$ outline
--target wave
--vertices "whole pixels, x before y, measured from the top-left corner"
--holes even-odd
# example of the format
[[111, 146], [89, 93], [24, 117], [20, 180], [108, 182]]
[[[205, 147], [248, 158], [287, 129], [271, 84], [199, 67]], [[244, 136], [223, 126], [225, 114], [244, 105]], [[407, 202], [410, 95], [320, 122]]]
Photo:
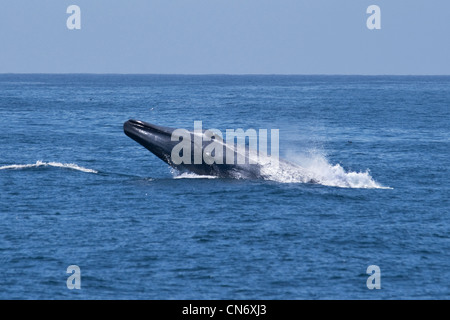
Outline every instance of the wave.
[[331, 165], [325, 156], [312, 150], [308, 155], [292, 155], [288, 158], [294, 163], [282, 161], [277, 165], [272, 164], [269, 160], [262, 164], [261, 172], [264, 179], [284, 183], [313, 183], [328, 186], [346, 188], [386, 189], [393, 189], [380, 184], [373, 179], [368, 169], [363, 172], [346, 171], [340, 164]]
[[22, 165], [18, 164], [2, 166], [1, 165], [0, 170], [15, 170], [31, 168], [44, 167], [48, 167], [48, 166], [52, 167], [65, 168], [79, 171], [89, 173], [98, 173], [98, 171], [91, 169], [85, 168], [77, 165], [77, 164], [70, 163], [48, 162], [38, 161], [34, 164], [28, 164]]

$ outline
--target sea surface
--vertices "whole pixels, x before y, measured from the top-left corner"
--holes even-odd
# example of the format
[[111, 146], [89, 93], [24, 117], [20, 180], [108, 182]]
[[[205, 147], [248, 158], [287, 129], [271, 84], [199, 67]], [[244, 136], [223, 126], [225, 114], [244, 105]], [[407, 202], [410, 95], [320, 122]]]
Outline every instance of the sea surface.
[[[449, 180], [450, 148], [450, 77], [376, 76], [298, 76], [77, 75], [4, 75], [0, 76], [0, 299], [450, 299], [450, 184]], [[272, 172], [266, 179], [218, 179], [177, 172], [123, 133], [123, 123], [129, 119], [136, 119], [160, 125], [193, 130], [194, 121], [202, 121], [204, 129], [280, 129], [280, 157], [299, 166]], [[380, 268], [381, 289], [369, 290], [367, 268], [373, 264]], [[81, 289], [68, 290], [69, 265], [80, 267]]]

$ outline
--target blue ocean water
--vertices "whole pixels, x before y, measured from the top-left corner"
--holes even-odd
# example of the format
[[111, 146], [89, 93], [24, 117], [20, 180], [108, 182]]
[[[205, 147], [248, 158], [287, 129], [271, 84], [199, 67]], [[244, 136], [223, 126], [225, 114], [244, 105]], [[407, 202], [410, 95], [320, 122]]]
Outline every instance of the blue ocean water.
[[[0, 299], [450, 299], [449, 183], [450, 115], [450, 77], [275, 76], [77, 75], [0, 75]], [[200, 178], [194, 175], [180, 175], [123, 133], [122, 123], [131, 118], [165, 126], [192, 129], [195, 121], [203, 121], [204, 128], [260, 128], [280, 130], [280, 153], [282, 157], [301, 166], [303, 171], [273, 172], [271, 179], [260, 180]], [[69, 290], [66, 285], [68, 265], [78, 265], [81, 271], [81, 290]], [[381, 289], [369, 290], [366, 285], [368, 265], [378, 265], [381, 271]], [[314, 177], [318, 183], [300, 183], [303, 174]]]

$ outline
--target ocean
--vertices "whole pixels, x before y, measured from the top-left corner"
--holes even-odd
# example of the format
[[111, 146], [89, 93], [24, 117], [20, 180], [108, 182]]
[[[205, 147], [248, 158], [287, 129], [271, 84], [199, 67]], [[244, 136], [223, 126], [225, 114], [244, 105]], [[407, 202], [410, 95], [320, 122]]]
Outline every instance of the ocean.
[[[406, 76], [138, 75], [91, 75], [1, 74], [0, 82], [0, 299], [362, 299], [450, 299], [449, 183], [450, 141], [450, 77]], [[193, 129], [194, 121], [202, 121], [204, 128], [231, 129], [279, 129], [280, 157], [298, 166], [272, 172], [266, 179], [224, 179], [179, 173], [124, 134], [123, 123], [130, 118], [168, 127]], [[81, 289], [69, 289], [67, 268], [72, 265], [79, 266]], [[367, 268], [377, 265], [380, 289], [369, 289]]]

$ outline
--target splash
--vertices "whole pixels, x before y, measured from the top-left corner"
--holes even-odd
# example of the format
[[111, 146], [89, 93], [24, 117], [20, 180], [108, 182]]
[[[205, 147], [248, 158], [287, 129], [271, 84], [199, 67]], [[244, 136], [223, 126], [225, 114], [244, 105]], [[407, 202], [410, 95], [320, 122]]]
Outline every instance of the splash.
[[65, 168], [79, 171], [87, 173], [98, 173], [98, 171], [91, 169], [85, 168], [72, 163], [68, 163], [50, 162], [37, 161], [35, 164], [16, 165], [10, 165], [2, 166], [1, 165], [0, 170], [15, 170], [31, 168], [44, 167], [48, 167], [48, 166], [52, 167]]
[[280, 161], [278, 166], [274, 166], [269, 161], [263, 164], [261, 171], [264, 179], [284, 183], [313, 183], [328, 186], [346, 188], [386, 189], [391, 189], [393, 188], [383, 186], [375, 181], [371, 176], [369, 170], [362, 172], [347, 171], [338, 164], [332, 165], [325, 156], [316, 151], [312, 151], [306, 155], [290, 155], [289, 158], [292, 162]]
[[[301, 155], [295, 154], [288, 155], [290, 162], [280, 159], [275, 165], [270, 156], [265, 155], [261, 156], [252, 151], [247, 155], [260, 165], [260, 174], [262, 179], [282, 183], [313, 183], [331, 187], [350, 188], [373, 189], [393, 189], [384, 186], [375, 181], [370, 174], [369, 170], [359, 172], [347, 171], [339, 164], [332, 165], [325, 156], [316, 150], [312, 150], [305, 154]], [[213, 179], [217, 176], [198, 175], [194, 173], [186, 172], [181, 173], [172, 168], [170, 169], [175, 179]], [[237, 174], [236, 179], [245, 179], [245, 177], [241, 177]]]

